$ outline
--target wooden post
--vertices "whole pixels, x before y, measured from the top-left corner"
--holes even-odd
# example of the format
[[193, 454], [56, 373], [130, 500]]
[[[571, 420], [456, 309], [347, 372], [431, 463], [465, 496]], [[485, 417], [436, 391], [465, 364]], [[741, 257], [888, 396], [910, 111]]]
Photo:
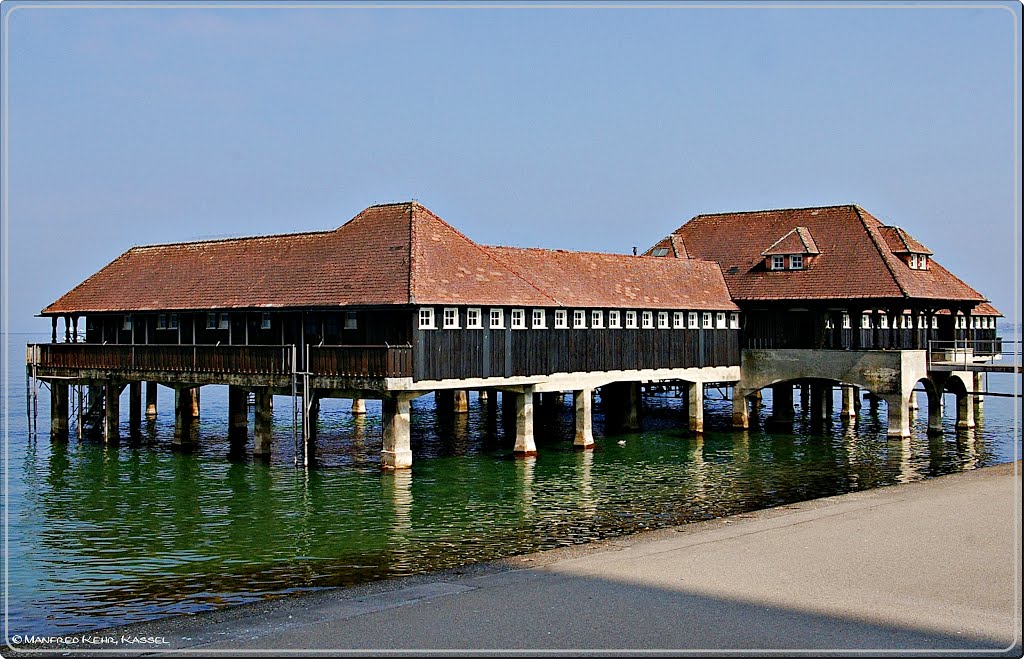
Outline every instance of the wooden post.
[[119, 396], [121, 387], [109, 381], [104, 387], [104, 429], [103, 436], [106, 443], [116, 442], [119, 438]]
[[254, 456], [266, 459], [270, 458], [273, 440], [272, 429], [273, 410], [272, 412], [273, 397], [269, 387], [257, 387], [255, 391], [255, 404]]
[[139, 432], [141, 428], [142, 408], [142, 381], [133, 381], [129, 383], [129, 426], [130, 432], [134, 434]]
[[51, 410], [51, 440], [63, 441], [68, 439], [69, 388], [68, 384], [62, 381], [52, 380], [50, 384]]
[[193, 394], [191, 398], [192, 408], [192, 417], [198, 419], [200, 416], [200, 393], [201, 387], [198, 386], [193, 389]]

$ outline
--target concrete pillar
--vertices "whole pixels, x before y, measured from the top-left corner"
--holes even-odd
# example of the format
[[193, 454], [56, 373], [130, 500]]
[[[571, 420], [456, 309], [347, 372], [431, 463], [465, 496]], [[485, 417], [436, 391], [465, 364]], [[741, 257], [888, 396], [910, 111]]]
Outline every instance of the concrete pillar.
[[889, 437], [910, 437], [910, 415], [908, 407], [909, 393], [905, 396], [900, 395], [892, 396], [887, 396], [884, 398], [887, 404], [888, 412], [888, 429], [887, 433]]
[[942, 395], [941, 391], [927, 396], [928, 414], [928, 435], [943, 435], [943, 416]]
[[146, 402], [146, 408], [145, 413], [147, 418], [155, 418], [157, 415], [157, 382], [152, 381], [148, 381], [145, 388]]
[[361, 398], [352, 399], [351, 410], [351, 414], [356, 415], [362, 415], [366, 414], [365, 400]]
[[201, 387], [198, 386], [193, 389], [193, 395], [191, 399], [192, 405], [192, 417], [198, 419], [200, 416], [200, 393]]
[[732, 413], [732, 427], [736, 429], [745, 429], [749, 428], [749, 402], [744, 390], [734, 386], [733, 391], [732, 404], [733, 408]]
[[489, 401], [489, 393], [487, 389], [482, 389], [478, 391], [478, 399], [480, 403], [485, 403]]
[[229, 441], [232, 445], [243, 444], [247, 441], [248, 433], [248, 407], [247, 403], [248, 393], [240, 387], [229, 385], [228, 392]]
[[793, 385], [790, 383], [781, 383], [772, 386], [772, 413], [771, 420], [775, 423], [784, 423], [791, 424], [794, 419], [793, 396]]
[[482, 400], [486, 405], [487, 414], [489, 419], [494, 419], [497, 417], [498, 403], [498, 395], [497, 391], [489, 392], [486, 390], [482, 390], [480, 395]]
[[524, 392], [515, 394], [516, 408], [516, 440], [513, 452], [518, 456], [529, 456], [537, 453], [534, 437], [533, 419], [534, 415], [533, 386], [526, 386]]
[[849, 385], [841, 385], [841, 395], [842, 399], [841, 416], [845, 419], [851, 419], [856, 417], [856, 388]]
[[957, 429], [970, 429], [975, 427], [974, 407], [971, 400], [972, 398], [971, 391], [964, 395], [957, 394], [957, 412], [956, 425]]
[[831, 384], [826, 382], [815, 382], [810, 385], [810, 419], [812, 422], [824, 422], [830, 419], [828, 400], [831, 396], [832, 392]]
[[195, 394], [195, 390], [191, 388], [181, 388], [175, 387], [175, 427], [172, 445], [178, 447], [185, 447], [193, 445], [194, 413], [194, 405], [193, 398]]
[[452, 411], [459, 414], [468, 413], [469, 408], [468, 403], [468, 390], [454, 390], [452, 395], [453, 395]]
[[911, 413], [919, 411], [919, 406], [916, 391], [912, 391], [909, 398], [908, 405], [908, 409]]
[[270, 459], [273, 437], [272, 432], [273, 406], [273, 397], [269, 387], [260, 387], [255, 389], [254, 440], [253, 454], [257, 457]]
[[573, 397], [575, 412], [575, 435], [574, 444], [576, 448], [588, 449], [593, 447], [594, 441], [592, 431], [592, 389], [573, 390]]
[[112, 383], [104, 384], [104, 396], [105, 406], [103, 436], [105, 442], [112, 442], [119, 439], [119, 396], [121, 387]]
[[129, 428], [132, 433], [137, 433], [141, 429], [142, 407], [142, 381], [134, 381], [129, 383]]
[[60, 381], [50, 381], [51, 419], [50, 434], [51, 440], [68, 440], [69, 391], [69, 386], [66, 382]]
[[879, 407], [879, 402], [880, 398], [876, 395], [872, 393], [868, 393], [869, 409], [872, 414], [877, 414]]
[[[980, 372], [975, 372], [973, 375], [973, 389], [974, 393], [986, 391], [985, 374]], [[984, 403], [984, 396], [973, 395], [973, 401], [976, 415], [983, 411]]]
[[702, 381], [695, 383], [686, 383], [689, 430], [696, 433], [702, 433], [704, 429], [704, 385]]
[[854, 401], [854, 409], [855, 413], [859, 413], [862, 407], [862, 393], [860, 387], [854, 386], [853, 385], [852, 389]]
[[407, 469], [412, 467], [411, 434], [411, 399], [408, 395], [398, 394], [385, 394], [382, 404], [382, 415], [383, 443], [381, 455], [382, 469]]
[[807, 415], [809, 410], [810, 385], [806, 383], [798, 385], [800, 392], [800, 399], [801, 413], [803, 415]]

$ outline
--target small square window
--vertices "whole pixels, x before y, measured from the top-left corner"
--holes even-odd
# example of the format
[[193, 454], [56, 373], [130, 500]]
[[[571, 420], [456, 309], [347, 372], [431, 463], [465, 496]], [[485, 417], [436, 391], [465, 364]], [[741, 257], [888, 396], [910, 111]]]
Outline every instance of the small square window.
[[505, 325], [504, 318], [504, 311], [499, 308], [491, 308], [489, 312], [489, 323], [490, 329], [504, 329]]
[[652, 329], [654, 326], [654, 316], [652, 311], [643, 311], [641, 316], [642, 320], [642, 327], [645, 329]]
[[711, 329], [713, 326], [713, 320], [711, 312], [702, 312], [702, 329]]
[[675, 329], [684, 329], [686, 325], [685, 320], [685, 312], [679, 311], [673, 312], [673, 325]]
[[729, 316], [729, 325], [730, 329], [740, 329], [739, 313], [735, 312], [731, 312]]
[[129, 315], [125, 315], [123, 318], [123, 322], [122, 329], [128, 331], [132, 329], [132, 317]]
[[625, 311], [625, 322], [626, 328], [632, 329], [636, 329], [638, 327], [637, 322], [637, 311]]
[[698, 329], [698, 312], [688, 312], [688, 329]]
[[434, 313], [434, 308], [420, 308], [419, 313], [419, 329], [436, 329]]
[[657, 320], [659, 329], [667, 329], [670, 327], [669, 320], [669, 313], [663, 311], [658, 313]]
[[526, 329], [525, 310], [523, 309], [513, 309], [511, 312], [511, 329]]
[[790, 270], [798, 270], [803, 269], [804, 257], [801, 255], [790, 255]]
[[599, 310], [592, 310], [591, 315], [591, 327], [597, 329], [603, 328], [604, 323], [603, 320], [603, 311]]
[[480, 308], [469, 308], [467, 311], [467, 318], [466, 325], [467, 329], [483, 329], [482, 316], [482, 312]]
[[459, 322], [458, 308], [444, 308], [443, 315], [443, 328], [448, 329], [457, 329], [460, 327]]
[[771, 257], [771, 269], [776, 270], [783, 270], [785, 267], [785, 257], [780, 255]]
[[532, 329], [546, 329], [546, 314], [544, 309], [534, 309], [532, 312]]
[[168, 321], [167, 314], [158, 314], [157, 329], [160, 330], [166, 330], [168, 327]]
[[207, 322], [206, 329], [217, 329], [217, 313], [207, 313]]
[[608, 312], [608, 327], [614, 329], [621, 328], [621, 318], [620, 311], [616, 310], [613, 310]]
[[229, 325], [230, 321], [228, 313], [219, 313], [218, 329], [229, 329]]
[[568, 314], [567, 310], [561, 309], [555, 310], [555, 328], [560, 329], [564, 329], [568, 328]]
[[178, 314], [174, 313], [169, 315], [169, 329], [173, 330], [177, 330], [179, 326]]
[[716, 312], [716, 329], [726, 329], [726, 312]]
[[[343, 328], [346, 330], [353, 330], [358, 329], [358, 314], [354, 311], [346, 311], [344, 317], [344, 323]], [[269, 320], [269, 314], [265, 314], [267, 325], [266, 329], [270, 329]]]
[[585, 311], [581, 310], [574, 310], [573, 315], [573, 327], [579, 329], [586, 328], [586, 322]]

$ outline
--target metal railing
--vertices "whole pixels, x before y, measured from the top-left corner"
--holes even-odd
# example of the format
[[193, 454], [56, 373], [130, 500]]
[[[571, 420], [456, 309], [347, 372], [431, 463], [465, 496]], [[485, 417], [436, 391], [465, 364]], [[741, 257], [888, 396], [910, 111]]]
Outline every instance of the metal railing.
[[1021, 349], [1021, 341], [1005, 341], [1000, 338], [988, 340], [968, 340], [964, 339], [950, 340], [934, 340], [928, 342], [927, 353], [927, 360], [929, 365], [948, 367], [957, 365], [967, 367], [995, 363], [1003, 363], [1009, 365], [1020, 365]]

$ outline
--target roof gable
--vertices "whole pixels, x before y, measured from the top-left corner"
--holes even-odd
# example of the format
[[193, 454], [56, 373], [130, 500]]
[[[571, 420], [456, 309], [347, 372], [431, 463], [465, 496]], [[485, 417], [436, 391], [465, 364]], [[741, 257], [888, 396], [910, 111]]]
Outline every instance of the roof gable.
[[820, 253], [809, 231], [806, 227], [798, 226], [791, 230], [760, 254], [764, 256], [797, 254], [816, 255]]
[[900, 227], [894, 226], [882, 226], [877, 229], [890, 250], [896, 254], [923, 254], [930, 255], [934, 253], [912, 237]]

